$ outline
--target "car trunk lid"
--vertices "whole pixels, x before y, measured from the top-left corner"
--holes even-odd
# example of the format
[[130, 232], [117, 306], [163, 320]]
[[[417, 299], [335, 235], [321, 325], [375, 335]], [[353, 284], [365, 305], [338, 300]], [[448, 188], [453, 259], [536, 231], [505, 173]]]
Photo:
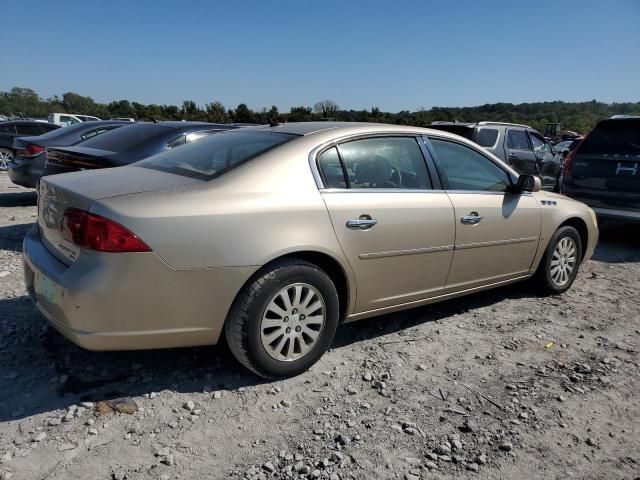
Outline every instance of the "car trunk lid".
[[81, 249], [71, 242], [63, 238], [61, 230], [64, 213], [67, 208], [76, 208], [90, 212], [92, 203], [97, 200], [118, 196], [187, 186], [202, 183], [199, 180], [169, 173], [135, 167], [121, 167], [105, 170], [94, 170], [42, 177], [38, 192], [38, 224], [41, 238], [46, 248], [58, 259], [68, 265], [74, 262], [81, 253]]
[[64, 167], [71, 171], [80, 170], [107, 168], [114, 166], [113, 157], [116, 153], [111, 151], [79, 147], [71, 147], [69, 148], [47, 148], [46, 152], [47, 156], [47, 163], [52, 165]]

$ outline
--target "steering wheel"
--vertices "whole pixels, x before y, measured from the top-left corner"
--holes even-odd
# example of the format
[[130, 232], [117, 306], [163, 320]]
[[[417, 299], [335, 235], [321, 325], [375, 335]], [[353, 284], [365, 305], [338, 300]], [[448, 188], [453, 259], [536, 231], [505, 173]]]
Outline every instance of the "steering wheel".
[[385, 183], [387, 183], [392, 184], [394, 188], [399, 188], [402, 184], [402, 176], [400, 170], [395, 167], [391, 166], [391, 174], [389, 178]]

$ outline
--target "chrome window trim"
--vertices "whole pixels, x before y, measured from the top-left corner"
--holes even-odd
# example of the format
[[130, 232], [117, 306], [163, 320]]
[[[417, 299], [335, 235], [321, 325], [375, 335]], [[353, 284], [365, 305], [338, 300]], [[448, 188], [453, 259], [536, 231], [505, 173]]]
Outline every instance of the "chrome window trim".
[[[353, 189], [349, 188], [341, 189], [332, 188], [330, 189], [325, 187], [318, 165], [318, 159], [320, 155], [330, 148], [335, 147], [340, 155], [339, 148], [337, 148], [339, 144], [362, 139], [382, 137], [409, 137], [414, 138], [424, 158], [424, 154], [420, 146], [420, 137], [424, 136], [425, 133], [389, 131], [383, 131], [379, 132], [351, 134], [335, 138], [316, 147], [311, 150], [308, 156], [308, 160], [317, 188], [322, 191], [336, 190], [339, 191], [348, 191], [357, 190], [369, 192], [379, 192], [383, 190], [393, 192], [403, 191], [416, 192], [435, 191], [435, 189], [388, 189], [366, 188], [359, 188]], [[424, 159], [428, 174], [432, 175], [428, 168], [428, 159]], [[430, 178], [430, 184], [434, 180]]]

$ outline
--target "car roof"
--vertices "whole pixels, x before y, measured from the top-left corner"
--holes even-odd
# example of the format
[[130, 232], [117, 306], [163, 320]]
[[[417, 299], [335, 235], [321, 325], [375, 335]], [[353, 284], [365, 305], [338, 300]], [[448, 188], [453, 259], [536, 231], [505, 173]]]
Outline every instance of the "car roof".
[[[212, 129], [217, 127], [224, 128], [233, 128], [235, 125], [220, 123], [215, 123], [192, 121], [159, 121], [153, 123], [159, 125], [171, 128], [179, 129], [181, 128], [200, 127], [208, 128]], [[134, 123], [152, 123], [152, 122], [136, 122]], [[134, 122], [128, 122], [133, 124]]]
[[255, 127], [246, 127], [242, 129], [251, 130], [277, 132], [302, 136], [306, 136], [323, 133], [346, 135], [364, 133], [372, 133], [381, 132], [419, 134], [435, 134], [440, 135], [444, 134], [453, 135], [439, 130], [413, 126], [378, 123], [356, 122], [337, 122], [327, 121], [325, 122], [300, 122], [284, 123], [272, 126], [266, 125]]
[[479, 126], [506, 126], [522, 128], [533, 129], [530, 126], [523, 124], [495, 121], [466, 122], [439, 121], [434, 121], [432, 125], [446, 125], [466, 126], [472, 128]]
[[[40, 122], [33, 120], [11, 120], [7, 121], [1, 123], [4, 125], [38, 125], [47, 124], [44, 122]], [[53, 125], [55, 124], [50, 124]]]

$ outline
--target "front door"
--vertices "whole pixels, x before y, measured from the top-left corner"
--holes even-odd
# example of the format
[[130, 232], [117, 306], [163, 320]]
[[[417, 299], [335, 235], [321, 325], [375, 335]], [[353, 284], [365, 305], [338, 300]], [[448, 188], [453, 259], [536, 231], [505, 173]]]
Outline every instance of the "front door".
[[527, 274], [537, 251], [540, 233], [541, 219], [538, 204], [532, 195], [509, 193], [512, 182], [509, 174], [501, 166], [471, 147], [451, 140], [430, 138], [429, 142], [433, 149], [435, 160], [448, 195], [454, 207], [456, 238], [451, 268], [446, 284], [447, 290], [458, 290], [501, 281]]
[[357, 284], [356, 313], [417, 301], [437, 294], [443, 290], [453, 254], [454, 237], [453, 206], [445, 192], [433, 190], [422, 151], [416, 138], [392, 136], [357, 139], [326, 150], [319, 156], [318, 164], [325, 186], [322, 192], [338, 240], [355, 273]]
[[526, 132], [523, 128], [508, 128], [504, 143], [506, 163], [514, 169], [520, 174], [536, 175], [536, 159]]

